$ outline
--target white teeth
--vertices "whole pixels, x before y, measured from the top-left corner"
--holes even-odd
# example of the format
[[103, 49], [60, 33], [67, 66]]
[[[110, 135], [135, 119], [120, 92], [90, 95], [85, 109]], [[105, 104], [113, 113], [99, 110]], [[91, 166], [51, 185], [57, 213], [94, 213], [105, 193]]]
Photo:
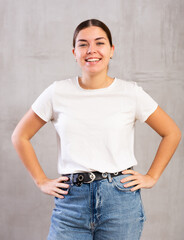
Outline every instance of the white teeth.
[[93, 62], [100, 61], [100, 59], [88, 59], [85, 61], [89, 62]]

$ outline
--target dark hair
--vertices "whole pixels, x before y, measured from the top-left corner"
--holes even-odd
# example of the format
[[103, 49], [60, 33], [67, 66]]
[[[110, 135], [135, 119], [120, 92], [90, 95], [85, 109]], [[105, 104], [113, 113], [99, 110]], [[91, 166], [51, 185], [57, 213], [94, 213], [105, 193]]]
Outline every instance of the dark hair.
[[83, 29], [87, 28], [91, 26], [95, 26], [99, 27], [103, 30], [104, 30], [109, 40], [109, 42], [112, 48], [112, 38], [111, 33], [109, 29], [102, 21], [95, 19], [90, 19], [85, 21], [84, 21], [79, 24], [75, 30], [73, 37], [73, 46], [75, 49], [75, 44], [78, 33]]

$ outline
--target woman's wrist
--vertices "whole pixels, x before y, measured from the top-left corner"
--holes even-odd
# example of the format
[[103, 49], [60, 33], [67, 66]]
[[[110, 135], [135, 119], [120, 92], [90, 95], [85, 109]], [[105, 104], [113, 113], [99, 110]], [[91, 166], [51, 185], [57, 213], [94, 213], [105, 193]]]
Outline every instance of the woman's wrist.
[[34, 181], [38, 188], [39, 187], [42, 185], [44, 184], [42, 183], [44, 183], [49, 179], [45, 176], [35, 179], [34, 180]]
[[152, 172], [150, 170], [145, 174], [152, 178], [155, 182], [157, 182], [160, 176], [159, 174], [156, 174]]

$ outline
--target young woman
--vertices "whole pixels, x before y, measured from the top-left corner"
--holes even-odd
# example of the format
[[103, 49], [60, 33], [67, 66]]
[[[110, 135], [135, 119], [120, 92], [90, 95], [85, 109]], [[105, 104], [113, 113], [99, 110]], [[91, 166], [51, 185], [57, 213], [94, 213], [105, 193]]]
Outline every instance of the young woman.
[[[140, 239], [145, 217], [140, 194], [140, 188], [150, 188], [155, 185], [175, 151], [180, 140], [181, 136], [180, 130], [175, 123], [142, 88], [132, 81], [127, 81], [108, 76], [108, 64], [114, 53], [114, 47], [109, 29], [103, 22], [95, 19], [90, 19], [79, 24], [74, 33], [73, 40], [73, 54], [81, 69], [81, 77], [76, 77], [54, 82], [38, 97], [29, 110], [17, 125], [12, 136], [12, 141], [15, 148], [40, 190], [55, 197], [55, 207], [53, 211], [48, 239], [53, 240], [85, 240], [114, 240], [136, 240]], [[35, 134], [47, 121], [52, 121], [56, 129], [58, 144], [58, 171], [61, 177], [54, 179], [47, 178], [40, 165], [30, 141]], [[159, 147], [149, 171], [144, 175], [133, 170], [133, 166], [137, 164], [133, 149], [134, 141], [134, 127], [136, 119], [146, 123], [162, 137]]]

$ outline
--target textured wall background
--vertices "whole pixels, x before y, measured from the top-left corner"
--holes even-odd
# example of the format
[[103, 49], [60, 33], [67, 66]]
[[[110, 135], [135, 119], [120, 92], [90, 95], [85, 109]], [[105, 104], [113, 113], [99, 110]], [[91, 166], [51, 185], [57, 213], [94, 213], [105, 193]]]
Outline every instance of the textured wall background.
[[[37, 96], [53, 81], [67, 78], [81, 73], [72, 55], [72, 37], [74, 29], [80, 22], [89, 18], [97, 18], [105, 22], [111, 29], [115, 46], [115, 53], [110, 65], [109, 75], [124, 79], [137, 81], [159, 104], [176, 122], [183, 132], [184, 104], [184, 21], [184, 0], [178, 0], [149, 0], [103, 0], [72, 0], [68, 1], [60, 0], [5, 0], [0, 0], [0, 111], [0, 136], [1, 140], [0, 149], [0, 204], [1, 208], [0, 221], [0, 240], [39, 240], [46, 239], [50, 223], [50, 217], [54, 203], [52, 197], [42, 194], [37, 188], [14, 151], [10, 140], [12, 132], [19, 120], [29, 108]], [[183, 217], [184, 211], [183, 207], [184, 199], [183, 189], [184, 179], [184, 150], [182, 141], [175, 155], [155, 187], [150, 190], [142, 190], [142, 195], [147, 217], [142, 238], [144, 240], [183, 240]], [[56, 141], [54, 129], [49, 122], [32, 140], [42, 166], [48, 177], [57, 177]], [[137, 123], [135, 143], [135, 151], [139, 164], [137, 170], [146, 173], [156, 152], [160, 138], [148, 125]]]

